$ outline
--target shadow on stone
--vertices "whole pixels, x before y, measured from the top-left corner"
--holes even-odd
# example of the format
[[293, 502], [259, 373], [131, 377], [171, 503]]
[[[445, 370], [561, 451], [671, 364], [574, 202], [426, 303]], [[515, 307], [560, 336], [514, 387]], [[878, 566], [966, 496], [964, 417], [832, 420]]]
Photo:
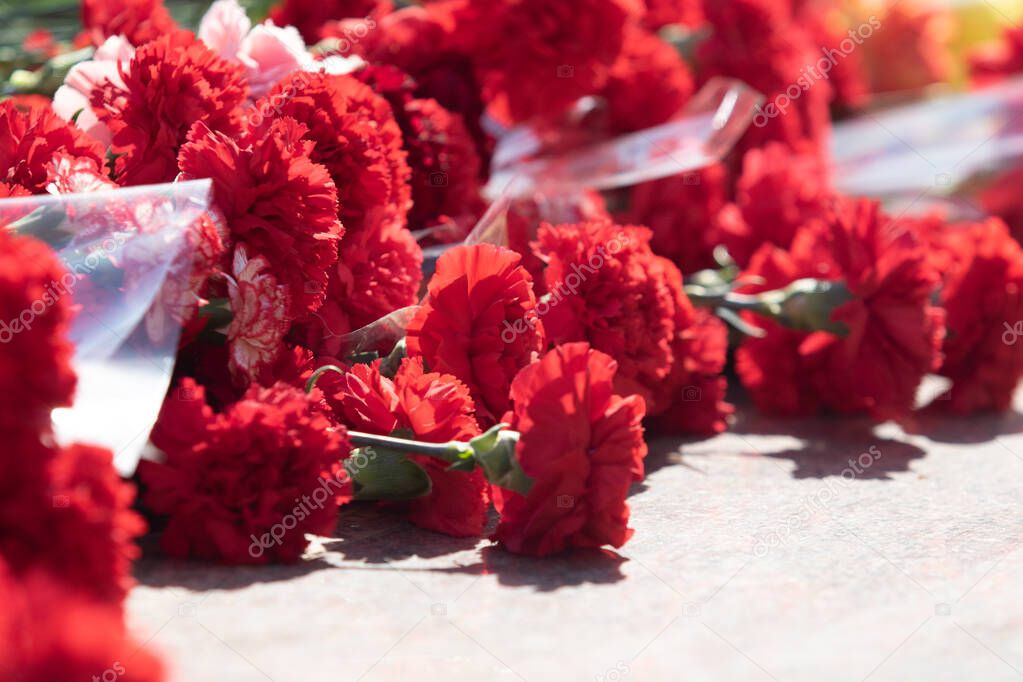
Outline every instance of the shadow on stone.
[[766, 453], [766, 457], [790, 460], [796, 465], [791, 475], [796, 479], [817, 478], [840, 476], [850, 480], [864, 479], [875, 480], [887, 480], [891, 478], [890, 474], [909, 471], [911, 461], [925, 457], [926, 452], [917, 446], [905, 442], [881, 438], [867, 434], [858, 439], [832, 438], [808, 440], [803, 447], [778, 452]]
[[157, 553], [148, 552], [133, 567], [134, 577], [140, 585], [156, 588], [177, 588], [199, 592], [214, 590], [232, 590], [244, 588], [255, 584], [288, 581], [322, 569], [332, 568], [330, 564], [318, 558], [291, 564], [279, 564], [256, 566], [219, 565], [207, 562], [174, 560]]
[[571, 550], [561, 555], [538, 558], [514, 555], [496, 546], [489, 546], [480, 550], [486, 574], [494, 574], [501, 585], [516, 587], [529, 586], [541, 592], [549, 592], [562, 588], [590, 584], [613, 584], [625, 579], [621, 567], [628, 559], [611, 550], [593, 549], [581, 549]]
[[951, 415], [935, 405], [911, 415], [902, 421], [900, 425], [906, 433], [924, 436], [936, 442], [955, 444], [973, 444], [989, 442], [1000, 436], [1023, 433], [1023, 414], [1014, 410], [1004, 413], [987, 413], [967, 416]]

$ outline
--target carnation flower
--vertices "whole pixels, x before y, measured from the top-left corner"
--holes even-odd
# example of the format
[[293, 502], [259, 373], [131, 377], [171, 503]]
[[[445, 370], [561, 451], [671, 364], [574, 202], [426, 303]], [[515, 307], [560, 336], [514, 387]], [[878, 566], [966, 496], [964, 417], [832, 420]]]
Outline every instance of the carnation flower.
[[432, 235], [446, 242], [461, 241], [484, 209], [481, 197], [481, 163], [475, 144], [461, 116], [446, 109], [433, 99], [419, 99], [414, 96], [415, 84], [411, 78], [395, 67], [385, 65], [365, 66], [352, 74], [388, 100], [402, 132], [411, 170], [412, 206], [409, 216], [410, 229], [433, 229]]
[[[380, 375], [380, 360], [371, 365], [356, 365], [344, 375], [326, 374], [319, 385], [337, 417], [351, 429], [381, 435], [399, 434], [417, 441], [436, 443], [469, 440], [481, 433], [473, 416], [474, 404], [467, 387], [453, 376], [424, 372], [422, 358], [406, 358], [392, 380]], [[419, 526], [454, 536], [479, 536], [484, 525], [488, 500], [487, 485], [481, 469], [471, 472], [447, 471], [447, 462], [420, 455], [410, 455], [411, 459], [427, 470], [433, 484], [432, 493], [425, 498], [410, 503], [410, 520]]]
[[247, 244], [249, 258], [261, 256], [269, 262], [271, 275], [287, 289], [288, 317], [293, 320], [318, 309], [324, 300], [329, 269], [337, 260], [337, 240], [342, 232], [338, 222], [336, 188], [326, 169], [311, 160], [312, 143], [302, 139], [307, 129], [289, 118], [271, 122], [264, 132], [247, 134], [239, 140], [224, 133], [211, 131], [202, 123], [196, 124], [181, 151], [179, 162], [184, 179], [212, 177], [214, 195], [233, 241]]
[[476, 146], [476, 150], [481, 162], [481, 179], [485, 180], [489, 173], [490, 160], [494, 147], [494, 138], [483, 128], [484, 106], [481, 90], [472, 61], [453, 44], [453, 27], [442, 12], [413, 5], [379, 17], [373, 30], [368, 32], [365, 39], [353, 45], [370, 63], [393, 65], [415, 79], [415, 97], [419, 99], [434, 99], [448, 111], [460, 114], [466, 127]]
[[[100, 603], [44, 571], [35, 571], [25, 576], [14, 577], [0, 559], [0, 600], [5, 605], [0, 614], [0, 638], [5, 644], [0, 650], [0, 679], [24, 682], [53, 682], [57, 680], [87, 680], [114, 675], [119, 682], [161, 682], [165, 679], [164, 666], [154, 655], [126, 633], [121, 611], [117, 606]], [[62, 560], [69, 563], [69, 555]]]
[[[705, 2], [704, 7], [713, 34], [696, 47], [698, 84], [703, 84], [716, 75], [739, 79], [766, 96], [767, 102], [754, 119], [754, 124], [736, 147], [740, 153], [774, 140], [795, 148], [807, 141], [823, 153], [830, 124], [829, 103], [832, 98], [831, 87], [826, 79], [809, 79], [805, 74], [806, 68], [817, 63], [822, 56], [808, 31], [794, 21], [789, 3], [776, 0], [733, 0], [729, 2]], [[787, 108], [782, 113], [777, 100], [787, 101]]]
[[944, 331], [942, 311], [930, 302], [938, 282], [925, 250], [911, 231], [890, 221], [874, 202], [841, 198], [825, 224], [800, 230], [787, 253], [767, 244], [753, 258], [747, 274], [762, 277], [766, 287], [776, 288], [805, 277], [842, 282], [848, 292], [847, 301], [831, 310], [828, 320], [844, 326], [847, 333], [840, 335], [826, 331], [799, 332], [767, 324], [765, 339], [749, 338], [738, 352], [736, 366], [742, 381], [761, 410], [786, 414], [808, 414], [823, 406], [838, 413], [867, 413], [879, 420], [906, 414], [912, 407], [917, 387], [926, 373], [938, 368]]
[[652, 30], [657, 30], [671, 24], [679, 24], [691, 28], [699, 27], [705, 20], [701, 0], [644, 0], [646, 8], [643, 18], [643, 24]]
[[283, 348], [283, 339], [289, 328], [287, 290], [278, 284], [274, 276], [269, 262], [261, 256], [249, 259], [245, 244], [239, 244], [234, 253], [233, 274], [228, 283], [228, 289], [232, 318], [227, 334], [230, 351], [230, 368], [232, 372], [245, 378], [246, 382], [250, 381], [273, 363]]
[[625, 500], [632, 480], [642, 476], [646, 446], [641, 425], [644, 414], [643, 400], [637, 396], [623, 397], [614, 393], [615, 360], [581, 342], [558, 346], [516, 375], [510, 392], [515, 409], [503, 419], [521, 434], [516, 450], [518, 463], [534, 482], [528, 496], [494, 486], [492, 493], [501, 520], [493, 537], [511, 552], [541, 556], [556, 553], [570, 547], [621, 547], [634, 533], [628, 526], [629, 509]]
[[109, 38], [116, 36], [123, 36], [133, 45], [141, 45], [171, 34], [182, 32], [164, 5], [163, 0], [81, 0], [81, 19], [86, 39], [99, 47]]
[[826, 180], [826, 172], [817, 156], [795, 153], [781, 143], [770, 143], [763, 148], [748, 150], [743, 159], [743, 169], [736, 185], [734, 202], [727, 205], [719, 212], [715, 222], [716, 232], [734, 260], [743, 266], [749, 263], [750, 258], [761, 245], [768, 243], [787, 249], [798, 230], [824, 216], [831, 201], [832, 192]]
[[620, 217], [623, 223], [648, 226], [652, 230], [651, 246], [654, 252], [675, 262], [683, 272], [690, 273], [716, 267], [713, 250], [721, 242], [713, 222], [727, 202], [729, 174], [724, 164], [716, 163], [699, 170], [636, 185], [630, 191], [630, 208]]
[[552, 344], [586, 340], [593, 348], [613, 357], [618, 364], [616, 390], [624, 394], [640, 392], [648, 399], [653, 388], [668, 376], [672, 365], [672, 343], [675, 337], [676, 297], [680, 293], [671, 289], [681, 281], [667, 277], [664, 268], [650, 249], [650, 231], [641, 227], [616, 225], [610, 222], [592, 222], [554, 226], [543, 224], [533, 249], [548, 264], [544, 274], [549, 295], [541, 301], [538, 310]]
[[664, 381], [654, 387], [652, 399], [646, 410], [653, 428], [667, 433], [707, 435], [724, 431], [727, 425], [726, 419], [736, 411], [725, 399], [727, 382], [723, 375], [728, 353], [728, 331], [724, 323], [708, 310], [695, 308], [684, 292], [681, 272], [667, 259], [658, 259], [653, 266], [659, 266], [675, 298], [675, 337], [671, 343], [672, 359], [671, 371]]
[[280, 383], [268, 388], [252, 386], [243, 399], [216, 415], [206, 404], [204, 390], [190, 379], [185, 379], [167, 400], [151, 440], [166, 456], [162, 463], [143, 461], [138, 472], [145, 487], [143, 502], [148, 511], [168, 517], [160, 544], [170, 557], [191, 557], [233, 564], [259, 564], [298, 561], [307, 545], [305, 534], [330, 534], [335, 528], [339, 506], [352, 498], [351, 482], [341, 463], [351, 450], [344, 428], [335, 426], [313, 407], [318, 395], [306, 396], [300, 389]]
[[1000, 42], [979, 48], [969, 56], [970, 75], [973, 82], [979, 85], [984, 85], [1002, 80], [1015, 74], [1023, 72], [1023, 27], [1011, 27], [1006, 29]]
[[515, 199], [509, 205], [507, 216], [508, 246], [522, 257], [522, 265], [533, 278], [533, 288], [538, 298], [546, 293], [543, 272], [546, 264], [533, 251], [531, 242], [535, 240], [539, 227], [543, 222], [555, 219], [559, 222], [587, 222], [612, 220], [603, 196], [597, 191], [585, 190], [573, 196], [551, 197], [539, 193]]
[[[140, 551], [133, 541], [146, 531], [146, 523], [132, 508], [135, 498], [135, 487], [121, 480], [113, 465], [113, 454], [106, 449], [76, 444], [57, 452], [50, 466], [50, 487], [43, 501], [51, 503], [51, 508], [40, 510], [41, 542], [36, 549], [40, 556], [31, 556], [31, 564], [47, 563], [54, 573], [65, 575], [65, 580], [78, 586], [81, 591], [94, 594], [101, 598], [118, 602], [123, 599], [134, 582], [131, 577], [131, 563], [140, 556]], [[67, 569], [67, 557], [75, 557], [73, 572]]]
[[48, 176], [46, 191], [51, 194], [57, 195], [64, 194], [87, 193], [116, 188], [116, 184], [107, 177], [95, 160], [89, 157], [74, 157], [62, 152], [54, 156], [53, 160], [47, 168]]
[[956, 18], [952, 11], [935, 3], [916, 0], [855, 0], [849, 4], [852, 21], [858, 25], [872, 26], [874, 30], [858, 49], [866, 65], [871, 89], [874, 93], [895, 92], [919, 89], [932, 84], [948, 82], [957, 68], [951, 45], [956, 29]]
[[986, 186], [981, 189], [976, 198], [978, 203], [984, 214], [1001, 218], [1009, 227], [1010, 231], [1017, 240], [1023, 240], [1023, 197], [1018, 190], [1023, 182], [1023, 166], [1011, 166], [986, 179]]
[[341, 221], [349, 236], [377, 227], [395, 224], [404, 225], [411, 201], [410, 172], [402, 146], [402, 134], [389, 104], [369, 87], [351, 76], [316, 73], [285, 80], [277, 84], [266, 98], [255, 105], [258, 112], [270, 111], [279, 116], [292, 117], [306, 127], [305, 138], [313, 144], [310, 154], [313, 161], [326, 167], [337, 186]]
[[114, 167], [115, 179], [122, 185], [154, 184], [174, 180], [178, 172], [177, 155], [194, 123], [201, 121], [206, 128], [233, 137], [238, 136], [241, 108], [249, 92], [241, 68], [220, 58], [201, 43], [188, 38], [168, 36], [139, 47], [128, 65], [119, 67], [122, 84], [109, 81], [91, 94], [91, 102], [98, 118], [111, 132], [111, 150], [117, 157]]
[[[747, 321], [754, 323], [765, 331], [763, 338], [746, 338], [735, 353], [735, 368], [741, 382], [760, 411], [781, 416], [797, 416], [814, 414], [820, 408], [820, 403], [802, 366], [801, 344], [807, 336], [805, 332], [784, 327], [770, 320], [750, 316]], [[761, 279], [761, 284], [744, 288], [748, 293], [779, 289], [798, 279], [817, 274], [802, 258], [802, 253], [812, 253], [817, 238], [812, 229], [800, 231], [796, 246], [800, 261], [790, 252], [769, 244], [763, 245], [753, 256], [745, 273]]]
[[74, 349], [67, 338], [71, 313], [71, 301], [66, 287], [74, 278], [64, 269], [51, 249], [35, 239], [14, 236], [8, 231], [0, 229], [0, 371], [0, 427], [7, 429], [26, 429], [32, 433], [49, 425], [51, 409], [70, 405], [76, 382], [70, 363]]
[[439, 258], [435, 274], [428, 286], [428, 298], [407, 329], [407, 348], [410, 356], [422, 356], [425, 365], [434, 371], [453, 375], [466, 384], [476, 402], [478, 415], [484, 425], [492, 425], [509, 407], [509, 388], [516, 373], [533, 360], [544, 347], [545, 334], [536, 312], [537, 301], [531, 286], [532, 278], [520, 264], [520, 257], [512, 251], [487, 244], [455, 247]]
[[611, 133], [627, 133], [662, 124], [679, 114], [692, 95], [694, 87], [692, 75], [675, 48], [656, 34], [630, 24], [625, 33], [625, 39], [621, 53], [611, 69], [608, 80], [601, 93], [607, 102]]
[[596, 93], [607, 80], [610, 69], [622, 49], [625, 25], [637, 8], [630, 0], [580, 0], [572, 4], [535, 0], [459, 0], [444, 7], [451, 15], [455, 28], [454, 42], [472, 56], [481, 74], [486, 96], [503, 118], [520, 121], [537, 117], [550, 118], [564, 112], [580, 97]]
[[[2, 502], [0, 506], [0, 554], [13, 570], [22, 573], [45, 568], [83, 594], [119, 606], [132, 584], [131, 563], [140, 553], [133, 541], [145, 531], [145, 523], [131, 508], [134, 498], [134, 487], [122, 481], [114, 468], [110, 450], [78, 445], [62, 449], [52, 445], [49, 421], [36, 430], [8, 427], [5, 431], [5, 454], [0, 460]], [[68, 557], [76, 558], [73, 566], [68, 564]]]
[[245, 11], [236, 0], [217, 0], [205, 14], [200, 24], [198, 35], [199, 39], [222, 58], [240, 65], [245, 69], [245, 77], [253, 97], [260, 97], [266, 94], [273, 85], [289, 74], [312, 66], [313, 61], [300, 34], [296, 28], [289, 26], [281, 28], [271, 22], [253, 27]]
[[[857, 28], [864, 25], [859, 22], [854, 23], [841, 6], [837, 6], [829, 0], [804, 0], [796, 4], [796, 21], [804, 26], [812, 37], [813, 44], [820, 46], [820, 54], [830, 62], [827, 66], [819, 60], [814, 64], [818, 69], [817, 73], [822, 73], [827, 68], [826, 77], [832, 88], [834, 105], [846, 109], [860, 107], [868, 103], [871, 96], [867, 70], [859, 44], [850, 38], [850, 31], [855, 37]], [[849, 50], [850, 45], [855, 49]]]
[[115, 88], [124, 89], [125, 85], [120, 75], [120, 70], [129, 64], [135, 53], [134, 47], [123, 36], [117, 35], [109, 38], [97, 48], [91, 59], [76, 64], [68, 71], [63, 83], [54, 94], [52, 108], [65, 121], [74, 121], [75, 125], [106, 147], [110, 145], [111, 135], [106, 125], [100, 122], [92, 107], [92, 96], [109, 82]]
[[48, 178], [48, 165], [59, 152], [74, 158], [84, 157], [102, 166], [104, 159], [103, 148], [84, 133], [60, 118], [49, 107], [33, 106], [27, 111], [20, 111], [12, 100], [0, 101], [0, 182], [19, 185], [33, 194], [44, 194]]
[[269, 19], [279, 26], [294, 26], [300, 31], [305, 40], [311, 44], [317, 42], [323, 37], [322, 30], [329, 21], [343, 19], [349, 17], [365, 17], [375, 13], [390, 11], [391, 0], [283, 0], [270, 9]]
[[1001, 220], [994, 218], [983, 222], [951, 225], [932, 220], [908, 221], [937, 254], [943, 279], [940, 301], [946, 312], [948, 332], [943, 346], [944, 360], [939, 373], [953, 380], [949, 394], [934, 404], [939, 407], [964, 414], [987, 410], [1003, 411], [1010, 408], [1015, 390], [1023, 373], [1023, 348], [1015, 335], [1016, 324], [1023, 319], [1023, 251]]

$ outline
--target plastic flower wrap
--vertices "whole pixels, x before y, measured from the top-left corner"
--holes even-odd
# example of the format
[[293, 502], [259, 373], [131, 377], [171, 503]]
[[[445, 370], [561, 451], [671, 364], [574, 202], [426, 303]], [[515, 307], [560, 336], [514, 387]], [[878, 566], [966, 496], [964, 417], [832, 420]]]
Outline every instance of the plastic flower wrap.
[[158, 414], [171, 377], [182, 327], [199, 302], [192, 288], [193, 258], [201, 252], [203, 229], [215, 229], [208, 214], [210, 183], [206, 180], [126, 189], [104, 189], [88, 193], [18, 197], [0, 201], [0, 215], [7, 217], [8, 229], [42, 240], [56, 251], [67, 272], [58, 280], [51, 282], [44, 295], [16, 319], [5, 321], [12, 333], [31, 328], [34, 319], [54, 300], [70, 296], [76, 312], [70, 334], [75, 350], [73, 365], [79, 379], [74, 406], [53, 412], [59, 441], [68, 443], [79, 441], [105, 446], [115, 452], [115, 465], [122, 475], [131, 475]]
[[523, 128], [510, 133], [502, 139], [494, 158], [495, 169], [488, 190], [492, 196], [506, 189], [515, 177], [523, 178], [515, 185], [517, 196], [527, 196], [541, 189], [548, 194], [570, 194], [589, 189], [606, 190], [629, 186], [702, 168], [722, 159], [747, 129], [761, 100], [758, 93], [736, 80], [714, 79], [698, 92], [677, 118], [666, 123], [608, 140], [587, 144], [552, 155], [544, 147], [543, 138], [534, 130]]
[[832, 173], [835, 187], [842, 192], [879, 198], [891, 208], [912, 208], [919, 211], [935, 204], [951, 204], [953, 217], [976, 218], [978, 209], [1004, 217], [1018, 230], [1023, 209], [1018, 198], [1019, 175], [1023, 168], [1023, 79], [1016, 78], [984, 90], [938, 98], [835, 125], [832, 146]]

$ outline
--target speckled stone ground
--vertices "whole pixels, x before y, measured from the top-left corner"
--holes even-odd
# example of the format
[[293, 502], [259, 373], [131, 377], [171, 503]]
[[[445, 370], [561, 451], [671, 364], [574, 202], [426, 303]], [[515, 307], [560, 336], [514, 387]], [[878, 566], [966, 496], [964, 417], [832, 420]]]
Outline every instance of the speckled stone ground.
[[620, 552], [593, 552], [546, 560], [515, 558], [480, 542], [437, 537], [365, 508], [347, 508], [338, 533], [301, 566], [236, 570], [147, 559], [136, 569], [140, 583], [129, 599], [131, 628], [171, 660], [175, 682], [362, 680], [619, 680], [994, 681], [1023, 679], [1023, 415], [964, 419], [924, 416], [903, 427], [823, 420], [779, 423], [742, 410], [732, 432], [699, 442], [653, 441], [647, 480], [631, 496], [636, 537]]

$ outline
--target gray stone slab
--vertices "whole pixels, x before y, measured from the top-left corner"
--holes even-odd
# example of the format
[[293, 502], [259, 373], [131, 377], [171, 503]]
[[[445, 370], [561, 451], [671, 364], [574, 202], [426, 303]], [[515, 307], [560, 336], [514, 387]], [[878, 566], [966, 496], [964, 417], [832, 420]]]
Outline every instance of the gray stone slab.
[[515, 557], [480, 542], [441, 537], [408, 526], [399, 518], [360, 506], [345, 508], [337, 539], [324, 540], [302, 566], [237, 569], [145, 559], [137, 568], [140, 585], [128, 600], [131, 628], [172, 661], [175, 682], [362, 680], [593, 680], [994, 681], [1023, 679], [1023, 416], [962, 419], [922, 415], [904, 428], [835, 419], [780, 423], [742, 410], [732, 432], [699, 442], [653, 441], [648, 478], [630, 497], [636, 536], [621, 552], [591, 552], [544, 560]]

